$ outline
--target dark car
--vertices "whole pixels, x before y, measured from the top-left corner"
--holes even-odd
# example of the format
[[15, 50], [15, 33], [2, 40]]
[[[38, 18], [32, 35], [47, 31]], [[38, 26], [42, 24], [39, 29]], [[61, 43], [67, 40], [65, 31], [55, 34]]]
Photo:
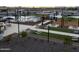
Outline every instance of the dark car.
[[74, 30], [74, 34], [79, 34], [79, 30]]

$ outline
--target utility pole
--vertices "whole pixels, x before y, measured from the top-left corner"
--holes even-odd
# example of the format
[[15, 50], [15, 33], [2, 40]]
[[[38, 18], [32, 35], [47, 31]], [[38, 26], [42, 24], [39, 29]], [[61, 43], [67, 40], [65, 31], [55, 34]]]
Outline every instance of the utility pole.
[[[20, 32], [20, 22], [19, 21], [21, 21], [21, 8], [19, 8], [18, 13], [19, 18], [18, 20], [18, 36]], [[19, 38], [20, 40], [20, 35]]]

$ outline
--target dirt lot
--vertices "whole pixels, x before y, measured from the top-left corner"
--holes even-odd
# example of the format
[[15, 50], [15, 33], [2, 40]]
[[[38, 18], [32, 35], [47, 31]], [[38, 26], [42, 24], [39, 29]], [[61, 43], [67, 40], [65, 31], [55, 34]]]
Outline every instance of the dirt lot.
[[[69, 27], [67, 26], [71, 26], [78, 27], [78, 20], [74, 20], [68, 21], [70, 20], [65, 20], [64, 22], [64, 26]], [[56, 20], [58, 21], [53, 21], [52, 24], [59, 24], [60, 26], [61, 22], [61, 19]]]

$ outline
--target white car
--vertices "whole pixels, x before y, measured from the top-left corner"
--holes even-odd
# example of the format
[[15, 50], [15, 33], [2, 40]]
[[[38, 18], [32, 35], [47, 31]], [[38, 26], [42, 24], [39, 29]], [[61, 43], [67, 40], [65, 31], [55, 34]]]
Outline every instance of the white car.
[[78, 41], [79, 39], [79, 37], [72, 37], [73, 42], [74, 41]]

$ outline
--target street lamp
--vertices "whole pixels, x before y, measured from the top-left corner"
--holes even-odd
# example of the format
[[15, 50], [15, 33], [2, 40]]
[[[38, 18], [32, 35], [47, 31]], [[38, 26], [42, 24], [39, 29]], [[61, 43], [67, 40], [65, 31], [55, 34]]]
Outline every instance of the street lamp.
[[49, 35], [50, 33], [49, 32], [50, 28], [48, 24], [48, 43], [49, 41]]

